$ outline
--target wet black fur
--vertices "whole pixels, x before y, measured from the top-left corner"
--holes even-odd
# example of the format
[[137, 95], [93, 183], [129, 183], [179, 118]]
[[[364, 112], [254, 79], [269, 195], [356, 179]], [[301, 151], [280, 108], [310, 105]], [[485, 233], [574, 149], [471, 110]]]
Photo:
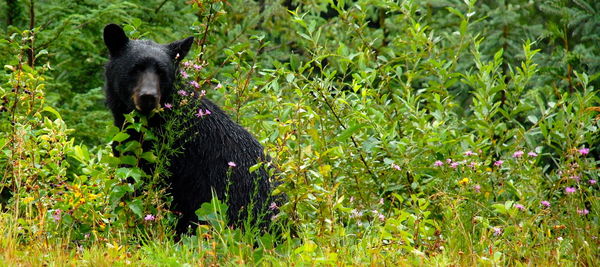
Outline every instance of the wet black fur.
[[[169, 192], [173, 195], [172, 208], [182, 214], [176, 229], [177, 233], [185, 233], [197, 220], [195, 213], [202, 203], [211, 201], [213, 188], [221, 200], [225, 200], [225, 194], [228, 193], [228, 216], [231, 224], [237, 224], [249, 215], [246, 211], [251, 202], [254, 207], [254, 214], [265, 212], [270, 202], [271, 187], [268, 174], [264, 168], [259, 168], [255, 173], [249, 173], [249, 167], [264, 159], [263, 148], [259, 142], [241, 126], [231, 120], [217, 105], [206, 99], [192, 98], [200, 102], [193, 105], [204, 110], [209, 109], [213, 114], [192, 119], [193, 123], [178, 144], [183, 147], [183, 153], [179, 153], [171, 159], [159, 159], [170, 160]], [[148, 68], [153, 68], [159, 76], [162, 95], [160, 104], [170, 103], [175, 86], [178, 62], [188, 53], [193, 39], [189, 38], [166, 45], [162, 45], [148, 40], [128, 40], [119, 26], [112, 24], [105, 27], [104, 38], [110, 53], [110, 60], [106, 66], [105, 79], [106, 102], [113, 115], [116, 127], [122, 127], [124, 120], [124, 114], [131, 112], [135, 108], [131, 97], [133, 88], [138, 79], [137, 75]], [[162, 118], [155, 116], [149, 120], [150, 127], [162, 127]], [[230, 168], [227, 162], [235, 162], [236, 167]]]

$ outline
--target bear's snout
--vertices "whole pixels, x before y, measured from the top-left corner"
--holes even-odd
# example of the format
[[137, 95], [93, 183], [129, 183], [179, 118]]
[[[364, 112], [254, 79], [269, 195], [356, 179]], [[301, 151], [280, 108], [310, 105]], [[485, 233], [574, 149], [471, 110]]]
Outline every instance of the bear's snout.
[[160, 107], [160, 102], [161, 94], [160, 89], [159, 76], [153, 71], [146, 71], [141, 74], [133, 93], [133, 99], [136, 109], [144, 113], [148, 113], [154, 109]]

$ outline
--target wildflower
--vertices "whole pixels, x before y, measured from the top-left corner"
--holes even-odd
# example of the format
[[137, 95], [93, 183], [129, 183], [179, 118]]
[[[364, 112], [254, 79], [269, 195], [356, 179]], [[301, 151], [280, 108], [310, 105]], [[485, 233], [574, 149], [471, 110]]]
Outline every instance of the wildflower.
[[182, 71], [180, 71], [180, 73], [182, 77], [187, 79], [189, 76], [187, 73], [188, 72]]
[[191, 66], [191, 62], [187, 61], [184, 61], [183, 64], [186, 68], [187, 67]]
[[559, 241], [563, 241], [563, 237], [559, 237], [561, 236], [557, 237], [558, 242]]
[[481, 187], [480, 185], [474, 185], [473, 188], [475, 191], [475, 192], [480, 193]]
[[566, 193], [569, 194], [574, 193], [576, 192], [576, 188], [572, 187], [566, 187], [565, 190]]
[[478, 164], [477, 163], [473, 161], [474, 162], [471, 162], [468, 166], [472, 168], [475, 168]]
[[34, 200], [34, 198], [30, 196], [25, 198], [24, 197], [23, 201], [26, 205], [27, 204]]
[[540, 202], [541, 204], [542, 205], [546, 207], [547, 208], [551, 206], [550, 202], [548, 201], [544, 200]]
[[190, 85], [191, 85], [195, 88], [197, 89], [200, 88], [200, 84], [199, 86], [198, 82], [194, 81], [190, 81]]
[[401, 170], [400, 166], [396, 164], [392, 163], [392, 168], [393, 168], [399, 171]]
[[499, 160], [495, 162], [494, 161], [494, 166], [501, 166], [503, 164], [503, 160]]
[[231, 167], [236, 167], [237, 166], [235, 162], [231, 161], [229, 163], [228, 161], [228, 166]]
[[385, 222], [385, 216], [383, 214], [379, 214], [378, 219], [379, 217], [379, 220], [383, 222], [384, 220]]
[[215, 86], [215, 90], [217, 90], [223, 87], [221, 83], [219, 83]]
[[582, 155], [587, 155], [589, 152], [589, 148], [582, 148], [577, 151]]
[[573, 175], [568, 178], [575, 180], [576, 182], [580, 182], [580, 176], [578, 175]]
[[533, 157], [539, 156], [538, 155], [538, 154], [532, 151], [528, 153], [528, 156]]
[[278, 209], [278, 205], [274, 202], [272, 202], [269, 207], [270, 210], [274, 210]]
[[515, 152], [514, 152], [512, 156], [514, 158], [519, 158], [523, 156], [524, 152], [520, 150]]
[[453, 160], [451, 159], [446, 159], [446, 162], [449, 164], [453, 162]]
[[177, 91], [177, 95], [178, 94], [181, 96], [186, 96], [189, 94], [184, 90], [181, 90]]
[[202, 109], [199, 109], [197, 113], [194, 115], [199, 118], [200, 118], [204, 116], [212, 114], [211, 113], [211, 111], [207, 109], [203, 111]]
[[206, 91], [205, 90], [201, 90], [199, 96], [200, 97], [204, 97], [206, 95]]
[[175, 59], [179, 59], [180, 58], [180, 54], [178, 53], [176, 53]]
[[450, 165], [450, 167], [456, 169], [458, 167], [459, 163], [457, 162], [452, 162]]
[[384, 203], [384, 198], [380, 198], [379, 203], [381, 205], [385, 204]]
[[469, 156], [476, 155], [475, 153], [470, 150], [466, 151], [464, 154], [465, 156]]
[[202, 66], [201, 65], [193, 64], [193, 68], [197, 70], [201, 70], [202, 68]]
[[164, 106], [164, 108], [169, 109], [173, 108], [172, 107], [172, 104], [168, 103], [165, 103]]
[[151, 214], [147, 214], [144, 218], [145, 221], [153, 221], [157, 218], [155, 216]]
[[597, 183], [597, 181], [593, 179], [591, 179], [588, 181], [590, 185], [591, 183], [592, 185]]
[[460, 185], [466, 184], [469, 183], [469, 179], [465, 177], [466, 178], [464, 178], [458, 182]]
[[498, 227], [494, 227], [493, 230], [494, 231], [493, 235], [496, 236], [500, 236], [502, 233], [502, 228]]
[[52, 216], [55, 222], [59, 221], [61, 219], [61, 215], [62, 211], [59, 209], [58, 209], [54, 211]]
[[589, 212], [590, 211], [584, 208], [585, 209], [581, 210], [577, 209], [577, 213], [580, 215], [587, 215]]
[[362, 212], [355, 209], [354, 208], [351, 212], [351, 213], [350, 217], [353, 218], [358, 218], [362, 216], [363, 214]]
[[442, 161], [438, 160], [434, 162], [434, 166], [438, 167], [443, 166], [444, 163]]
[[525, 207], [523, 205], [519, 204], [515, 204], [514, 207], [522, 211], [526, 210], [525, 209]]
[[354, 197], [352, 195], [349, 200], [350, 204], [351, 203], [354, 201]]

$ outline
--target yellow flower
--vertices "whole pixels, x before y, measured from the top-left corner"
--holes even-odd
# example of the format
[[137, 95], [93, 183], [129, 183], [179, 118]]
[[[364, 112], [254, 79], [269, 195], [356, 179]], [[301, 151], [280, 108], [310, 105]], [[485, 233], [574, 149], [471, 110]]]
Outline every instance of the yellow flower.
[[458, 182], [460, 185], [461, 185], [469, 183], [470, 180], [469, 179], [465, 177], [466, 178], [464, 178]]
[[34, 198], [30, 196], [24, 199], [23, 200], [24, 203], [27, 204], [34, 200]]

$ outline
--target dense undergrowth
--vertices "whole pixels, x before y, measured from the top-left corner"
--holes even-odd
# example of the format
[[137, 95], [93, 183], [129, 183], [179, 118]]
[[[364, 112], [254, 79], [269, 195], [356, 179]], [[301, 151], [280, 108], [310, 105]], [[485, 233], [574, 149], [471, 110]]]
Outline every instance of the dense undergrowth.
[[[63, 5], [33, 1], [5, 1], [7, 19], [2, 28], [0, 86], [0, 170], [1, 176], [0, 257], [6, 265], [86, 264], [95, 265], [267, 264], [284, 265], [400, 264], [405, 265], [599, 265], [599, 136], [598, 132], [600, 53], [598, 45], [599, 4], [594, 1], [411, 1], [262, 1], [195, 1], [176, 3], [168, 1], [93, 1]], [[159, 134], [146, 129], [144, 119], [132, 113], [121, 130], [111, 126], [112, 120], [102, 102], [102, 65], [106, 60], [100, 33], [104, 23], [121, 22], [130, 36], [165, 42], [193, 35], [197, 45], [180, 68], [183, 81], [223, 107], [231, 117], [249, 130], [264, 145], [277, 170], [275, 175], [283, 182], [274, 193], [286, 193], [288, 201], [273, 221], [283, 230], [264, 232], [249, 224], [243, 229], [227, 227], [223, 204], [218, 199], [204, 205], [196, 213], [210, 225], [201, 225], [196, 235], [174, 242], [172, 229], [177, 217], [169, 210], [163, 159], [178, 151], [171, 147], [178, 121]], [[163, 144], [144, 151], [139, 141], [127, 142], [127, 127]], [[186, 104], [185, 97], [160, 110], [188, 120], [202, 118], [176, 109]], [[141, 161], [158, 163], [156, 170], [144, 172]], [[112, 155], [112, 142], [123, 152], [119, 158]]]

